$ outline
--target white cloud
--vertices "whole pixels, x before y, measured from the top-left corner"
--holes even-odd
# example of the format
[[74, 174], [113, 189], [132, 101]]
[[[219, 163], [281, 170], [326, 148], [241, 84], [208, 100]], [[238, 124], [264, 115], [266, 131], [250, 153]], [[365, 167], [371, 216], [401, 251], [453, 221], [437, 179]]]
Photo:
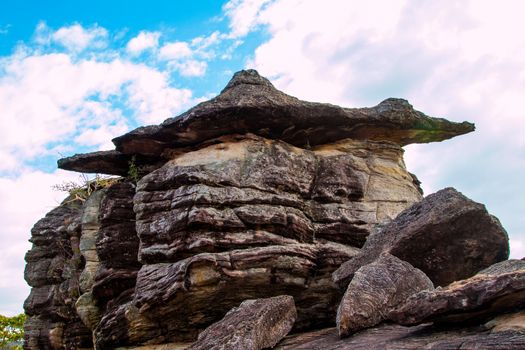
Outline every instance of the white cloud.
[[[154, 68], [116, 58], [108, 62], [91, 59], [74, 60], [70, 55], [62, 53], [38, 54], [29, 52], [14, 55], [0, 61], [0, 70], [6, 73], [0, 77], [0, 116], [2, 123], [0, 130], [0, 171], [14, 170], [20, 165], [22, 160], [27, 160], [46, 153], [49, 143], [69, 142], [74, 134], [78, 134], [74, 140], [82, 145], [111, 147], [110, 139], [127, 131], [130, 117], [135, 117], [140, 124], [159, 122], [179, 112], [191, 102], [192, 94], [190, 90], [173, 88], [169, 83], [169, 75]], [[187, 73], [195, 75], [200, 73], [206, 68], [198, 65], [194, 66], [185, 67]], [[123, 115], [128, 108], [134, 111], [134, 115]]]
[[71, 51], [78, 52], [82, 51], [88, 48], [93, 49], [98, 49], [106, 47], [108, 34], [106, 29], [97, 25], [87, 28], [85, 28], [79, 24], [75, 24], [66, 27], [62, 27], [55, 31], [48, 27], [45, 22], [40, 22], [37, 27], [36, 36], [36, 41], [41, 44], [56, 43]]
[[510, 254], [510, 258], [519, 259], [525, 258], [525, 240], [511, 239], [510, 242], [511, 251]]
[[178, 71], [183, 76], [191, 77], [202, 76], [206, 73], [207, 66], [207, 62], [190, 59], [191, 60], [187, 60], [180, 62], [174, 62], [170, 65]]
[[127, 51], [132, 54], [135, 55], [139, 54], [145, 50], [155, 48], [158, 46], [158, 42], [160, 37], [160, 32], [153, 32], [141, 31], [138, 35], [130, 40], [127, 45], [126, 48]]
[[22, 312], [22, 303], [29, 293], [29, 288], [23, 279], [24, 263], [24, 254], [32, 247], [28, 241], [31, 227], [50, 210], [59, 204], [66, 194], [54, 191], [51, 187], [64, 181], [78, 181], [78, 174], [59, 170], [50, 174], [26, 169], [16, 179], [0, 177], [0, 220], [2, 224], [2, 230], [0, 230], [0, 277], [0, 293], [2, 300], [0, 314], [14, 315]]
[[159, 54], [159, 58], [165, 60], [172, 60], [181, 59], [189, 57], [194, 53], [187, 42], [177, 41], [179, 42], [174, 42], [166, 44], [161, 47]]
[[229, 25], [230, 29], [229, 38], [238, 38], [247, 35], [259, 22], [259, 14], [266, 4], [270, 3], [272, 0], [231, 0], [223, 6], [223, 10], [229, 19]]

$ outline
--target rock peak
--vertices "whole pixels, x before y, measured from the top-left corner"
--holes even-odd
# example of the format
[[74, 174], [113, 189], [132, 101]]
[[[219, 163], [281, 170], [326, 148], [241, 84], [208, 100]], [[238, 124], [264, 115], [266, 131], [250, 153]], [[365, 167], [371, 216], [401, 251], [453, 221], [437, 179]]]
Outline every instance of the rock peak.
[[[357, 108], [347, 108], [331, 104], [304, 101], [276, 89], [268, 79], [260, 75], [255, 69], [238, 71], [218, 96], [195, 106], [182, 114], [173, 118], [169, 118], [159, 125], [140, 127], [113, 140], [117, 150], [109, 152], [81, 155], [64, 159], [59, 162], [59, 168], [87, 172], [121, 174], [127, 168], [126, 164], [134, 157], [139, 160], [139, 166], [157, 162], [167, 150], [184, 149], [188, 147], [194, 147], [214, 139], [228, 135], [254, 134], [268, 139], [279, 140], [300, 148], [307, 148], [334, 143], [345, 139], [388, 142], [402, 146], [414, 143], [438, 142], [460, 135], [474, 131], [475, 127], [472, 123], [465, 122], [459, 123], [428, 116], [412, 107], [409, 102], [403, 99], [390, 98], [373, 107]], [[107, 163], [116, 163], [123, 165], [116, 169], [108, 169]], [[89, 165], [79, 167], [80, 163]]]
[[231, 89], [239, 85], [244, 85], [242, 84], [251, 85], [258, 85], [265, 86], [270, 88], [275, 89], [274, 87], [268, 79], [260, 75], [256, 70], [252, 69], [243, 70], [236, 72], [226, 86], [221, 92], [222, 94]]

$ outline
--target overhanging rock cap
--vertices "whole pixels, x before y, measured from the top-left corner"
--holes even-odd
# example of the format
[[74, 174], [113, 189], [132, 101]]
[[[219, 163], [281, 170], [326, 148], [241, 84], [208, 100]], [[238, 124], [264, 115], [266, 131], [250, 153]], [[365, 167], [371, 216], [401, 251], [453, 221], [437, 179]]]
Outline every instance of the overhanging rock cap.
[[175, 118], [168, 119], [159, 125], [139, 128], [113, 140], [118, 151], [130, 154], [139, 153], [158, 156], [165, 148], [184, 147], [226, 134], [252, 133], [274, 139], [279, 139], [299, 147], [320, 145], [347, 138], [391, 141], [401, 145], [439, 141], [470, 132], [474, 130], [474, 125], [468, 122], [458, 123], [439, 118], [433, 118], [415, 110], [406, 100], [390, 98], [371, 108], [345, 108], [330, 104], [303, 101], [277, 90], [268, 79], [261, 77], [254, 69], [236, 72], [232, 79], [218, 96], [208, 101], [201, 103]]
[[[97, 152], [61, 159], [58, 166], [63, 169], [87, 172], [108, 172], [106, 166], [102, 169], [95, 169], [97, 163], [107, 165], [108, 161], [119, 159], [121, 164], [130, 159], [125, 155], [139, 155], [147, 157], [160, 157], [165, 150], [192, 146], [224, 135], [250, 133], [273, 139], [279, 139], [299, 147], [307, 147], [329, 143], [348, 138], [363, 140], [378, 140], [394, 142], [402, 146], [413, 143], [425, 143], [445, 140], [456, 136], [474, 131], [474, 124], [466, 122], [458, 123], [439, 118], [430, 117], [414, 109], [406, 100], [390, 98], [373, 107], [367, 108], [346, 108], [330, 104], [304, 101], [286, 94], [276, 89], [269, 80], [261, 76], [254, 70], [244, 70], [236, 73], [219, 95], [211, 100], [201, 103], [175, 118], [169, 118], [159, 125], [140, 127], [113, 140], [117, 150], [106, 154]], [[80, 166], [80, 158], [94, 166]], [[88, 161], [95, 156], [98, 161]]]

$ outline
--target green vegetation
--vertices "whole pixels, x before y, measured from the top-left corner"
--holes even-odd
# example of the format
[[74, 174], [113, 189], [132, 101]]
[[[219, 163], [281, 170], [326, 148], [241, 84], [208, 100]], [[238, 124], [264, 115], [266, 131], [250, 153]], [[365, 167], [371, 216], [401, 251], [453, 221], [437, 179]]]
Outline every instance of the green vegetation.
[[0, 314], [0, 349], [22, 349], [22, 342], [24, 334], [23, 326], [26, 318], [26, 314], [22, 314], [12, 317], [7, 317]]
[[122, 180], [118, 177], [109, 177], [111, 176], [104, 177], [97, 174], [94, 179], [89, 179], [86, 174], [82, 174], [80, 178], [80, 182], [71, 181], [67, 181], [60, 184], [54, 185], [52, 188], [55, 190], [69, 193], [69, 198], [62, 204], [65, 204], [78, 201], [83, 203], [94, 191], [101, 189], [106, 188]]
[[128, 167], [128, 172], [127, 176], [133, 183], [137, 183], [137, 182], [140, 178], [139, 171], [140, 173], [140, 170], [138, 166], [136, 164], [136, 157], [134, 154], [131, 159], [128, 163], [129, 169]]

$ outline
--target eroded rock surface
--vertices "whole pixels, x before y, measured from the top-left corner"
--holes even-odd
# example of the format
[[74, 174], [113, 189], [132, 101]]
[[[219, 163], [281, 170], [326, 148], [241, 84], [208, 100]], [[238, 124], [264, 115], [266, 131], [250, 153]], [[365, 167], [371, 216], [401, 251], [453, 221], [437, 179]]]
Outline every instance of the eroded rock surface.
[[276, 350], [358, 350], [366, 349], [371, 350], [452, 350], [460, 349], [468, 350], [472, 349], [483, 350], [520, 350], [525, 348], [525, 332], [516, 330], [497, 332], [492, 332], [484, 327], [446, 328], [441, 328], [428, 325], [409, 327], [386, 324], [362, 331], [349, 338], [340, 339], [336, 328], [332, 328], [290, 336], [286, 338], [275, 347]]
[[410, 297], [403, 306], [391, 312], [389, 318], [400, 324], [410, 325], [428, 322], [448, 323], [471, 322], [482, 322], [495, 315], [525, 308], [525, 269], [499, 274], [480, 274], [465, 280], [456, 282], [444, 288], [422, 291]]
[[402, 213], [382, 229], [369, 237], [359, 256], [342, 265], [334, 274], [334, 281], [343, 288], [347, 286], [357, 269], [373, 260], [383, 252], [387, 252], [423, 271], [436, 285], [441, 286], [472, 276], [480, 270], [508, 258], [509, 250], [507, 234], [498, 219], [488, 213], [483, 205], [470, 200], [453, 188], [447, 188], [428, 196]]
[[387, 253], [383, 253], [372, 263], [364, 266], [357, 270], [342, 299], [338, 309], [337, 320], [339, 335], [345, 337], [359, 330], [372, 327], [387, 319], [389, 312], [402, 305], [408, 297], [420, 291], [433, 289], [433, 285], [429, 278], [421, 271], [413, 267], [409, 264]]
[[250, 350], [259, 350], [269, 348], [273, 348], [291, 330], [297, 316], [294, 304], [294, 299], [290, 296], [277, 296], [277, 297], [253, 300], [247, 300], [243, 302], [236, 308], [229, 311], [222, 320], [210, 326], [199, 335], [198, 340], [187, 350], [235, 350], [239, 349]]
[[82, 208], [76, 203], [69, 202], [62, 205], [51, 211], [33, 227], [31, 240], [33, 244], [32, 248], [26, 255], [25, 279], [32, 288], [31, 292], [24, 304], [24, 310], [28, 317], [24, 326], [24, 348], [37, 350], [44, 349], [71, 349], [92, 347], [92, 340], [91, 333], [81, 321], [75, 310], [75, 302], [79, 295], [79, 276], [83, 266], [80, 254], [79, 241], [81, 230], [80, 217]]
[[[34, 248], [28, 255], [28, 282], [34, 287], [26, 306], [30, 316], [26, 329], [29, 346], [79, 347], [94, 341], [97, 349], [132, 348], [156, 348], [162, 343], [177, 348], [196, 339], [198, 334], [244, 300], [289, 295], [294, 298], [297, 312], [294, 331], [333, 325], [342, 291], [332, 281], [331, 275], [344, 261], [353, 260], [369, 235], [421, 199], [419, 180], [405, 169], [402, 146], [410, 143], [438, 141], [473, 131], [474, 125], [429, 117], [417, 111], [405, 100], [389, 99], [372, 108], [349, 109], [331, 105], [301, 101], [277, 90], [254, 71], [243, 71], [236, 74], [219, 96], [157, 126], [142, 127], [114, 140], [117, 150], [77, 155], [59, 161], [59, 167], [77, 171], [123, 175], [129, 178], [93, 194], [74, 214], [78, 225], [64, 231], [58, 222], [49, 222], [49, 232], [37, 228], [33, 233]], [[69, 236], [71, 254], [57, 253], [53, 245]], [[70, 285], [76, 286], [77, 293], [64, 298], [61, 291], [71, 290]], [[71, 215], [59, 209], [50, 216]]]

